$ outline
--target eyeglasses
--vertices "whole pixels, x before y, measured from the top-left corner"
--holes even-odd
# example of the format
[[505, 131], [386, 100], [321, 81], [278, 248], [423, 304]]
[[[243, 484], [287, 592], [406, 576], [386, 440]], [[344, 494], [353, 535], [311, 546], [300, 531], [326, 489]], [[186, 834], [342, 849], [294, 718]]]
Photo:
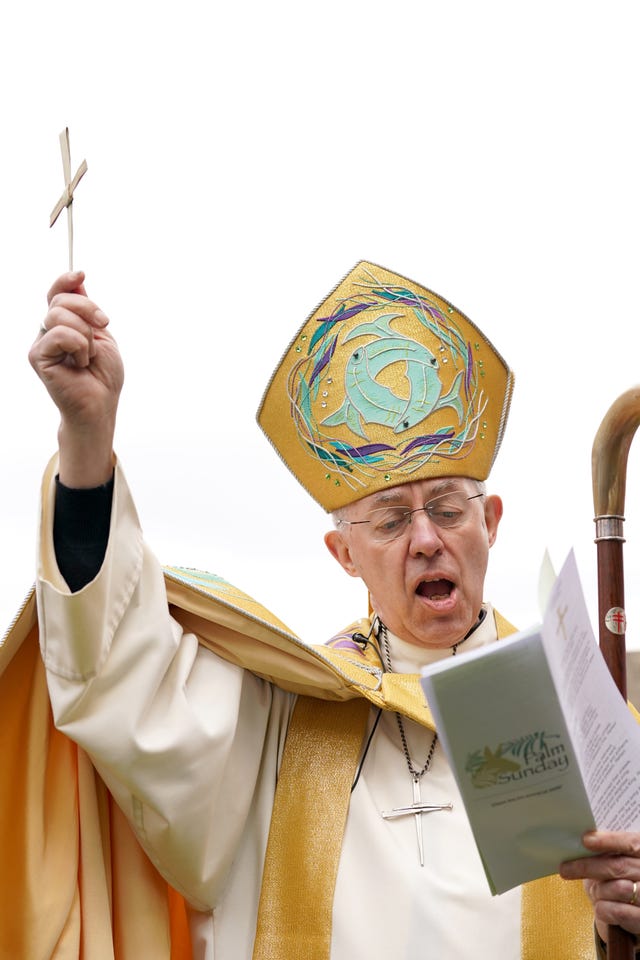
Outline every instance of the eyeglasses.
[[458, 491], [451, 491], [425, 503], [422, 507], [412, 510], [399, 506], [388, 506], [373, 510], [367, 519], [352, 521], [342, 519], [338, 520], [338, 525], [352, 525], [371, 524], [367, 534], [376, 542], [389, 542], [400, 538], [409, 528], [414, 514], [424, 512], [432, 523], [443, 529], [450, 529], [460, 526], [468, 519], [470, 512], [469, 502], [484, 496], [484, 492], [469, 497]]

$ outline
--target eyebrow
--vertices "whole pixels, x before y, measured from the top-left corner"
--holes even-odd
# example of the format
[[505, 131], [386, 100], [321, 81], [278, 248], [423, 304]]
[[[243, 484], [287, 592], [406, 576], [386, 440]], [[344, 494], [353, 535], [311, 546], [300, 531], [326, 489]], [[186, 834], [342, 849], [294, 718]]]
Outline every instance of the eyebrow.
[[[401, 504], [401, 501], [405, 499], [402, 494], [402, 487], [380, 492], [374, 496], [373, 505], [378, 506], [384, 506], [390, 504]], [[457, 482], [457, 478], [445, 478], [434, 485], [426, 495], [427, 501], [445, 493], [453, 491], [457, 492], [461, 490]]]

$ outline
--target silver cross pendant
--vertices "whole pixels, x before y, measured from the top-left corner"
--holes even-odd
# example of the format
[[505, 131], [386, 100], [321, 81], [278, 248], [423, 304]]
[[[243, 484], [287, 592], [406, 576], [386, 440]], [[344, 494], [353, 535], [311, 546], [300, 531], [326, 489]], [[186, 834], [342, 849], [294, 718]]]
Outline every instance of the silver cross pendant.
[[416, 831], [419, 856], [421, 866], [424, 866], [424, 853], [421, 815], [428, 813], [453, 809], [452, 803], [440, 804], [433, 804], [422, 802], [420, 788], [420, 778], [414, 775], [412, 779], [413, 783], [413, 803], [408, 806], [394, 808], [389, 811], [383, 811], [381, 816], [385, 819], [393, 819], [409, 815], [415, 815]]

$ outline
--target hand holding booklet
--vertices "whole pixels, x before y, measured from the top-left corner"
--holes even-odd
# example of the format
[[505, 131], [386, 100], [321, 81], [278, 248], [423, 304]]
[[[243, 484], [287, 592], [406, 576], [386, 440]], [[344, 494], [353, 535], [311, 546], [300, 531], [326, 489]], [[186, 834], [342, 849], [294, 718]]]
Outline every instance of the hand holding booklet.
[[580, 836], [589, 829], [640, 830], [640, 728], [613, 682], [592, 631], [574, 557], [571, 553], [551, 590], [542, 625], [424, 669], [422, 684], [463, 800], [492, 892], [498, 894], [529, 880], [555, 873], [561, 861], [587, 855]]

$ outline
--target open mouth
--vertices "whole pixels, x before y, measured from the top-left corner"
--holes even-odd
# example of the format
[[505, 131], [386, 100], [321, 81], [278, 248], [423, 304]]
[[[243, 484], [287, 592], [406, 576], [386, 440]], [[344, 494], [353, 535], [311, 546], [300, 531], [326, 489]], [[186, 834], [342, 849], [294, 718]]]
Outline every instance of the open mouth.
[[416, 591], [418, 595], [426, 598], [432, 601], [437, 601], [449, 599], [454, 588], [454, 583], [446, 579], [436, 579], [438, 580], [421, 581], [418, 586]]

